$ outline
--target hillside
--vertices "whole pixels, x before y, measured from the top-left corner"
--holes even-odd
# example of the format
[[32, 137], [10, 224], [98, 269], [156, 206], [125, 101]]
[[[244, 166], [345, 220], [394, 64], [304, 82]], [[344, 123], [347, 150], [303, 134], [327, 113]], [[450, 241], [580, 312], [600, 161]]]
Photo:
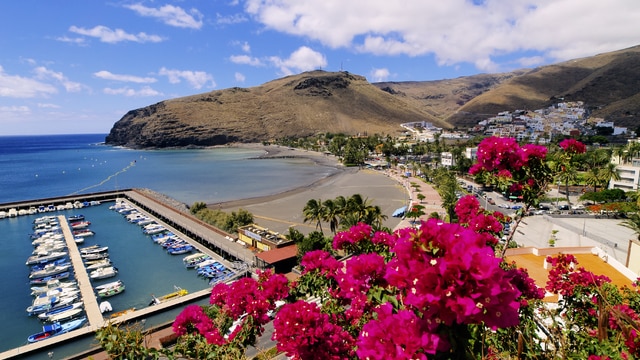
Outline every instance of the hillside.
[[168, 100], [129, 112], [115, 124], [106, 139], [108, 144], [132, 147], [172, 147], [220, 145], [232, 142], [259, 142], [288, 137], [301, 137], [319, 133], [374, 134], [396, 135], [402, 130], [398, 124], [417, 121], [429, 121], [440, 127], [469, 127], [502, 111], [533, 110], [549, 106], [560, 99], [584, 101], [594, 117], [599, 117], [633, 129], [637, 128], [640, 114], [640, 45], [632, 48], [537, 68], [497, 74], [484, 74], [437, 81], [389, 82], [370, 84], [364, 77], [346, 72], [313, 71], [278, 79], [252, 88], [232, 88]]
[[453, 126], [468, 127], [501, 111], [526, 110], [534, 110], [548, 106], [562, 98], [566, 100], [582, 100], [592, 112], [590, 116], [603, 118], [615, 122], [617, 126], [637, 127], [640, 114], [640, 46], [528, 70], [521, 70], [510, 73], [472, 76], [449, 80], [408, 83], [379, 83], [375, 85], [392, 93], [397, 92], [408, 101]]
[[147, 107], [131, 111], [115, 124], [105, 141], [110, 144], [134, 147], [207, 146], [238, 142], [258, 142], [287, 137], [307, 136], [323, 132], [354, 134], [362, 133], [395, 134], [401, 130], [399, 124], [412, 121], [432, 121], [442, 126], [446, 125], [419, 109], [368, 83], [364, 77], [343, 72], [314, 71], [278, 79], [253, 88], [233, 88], [164, 101]]

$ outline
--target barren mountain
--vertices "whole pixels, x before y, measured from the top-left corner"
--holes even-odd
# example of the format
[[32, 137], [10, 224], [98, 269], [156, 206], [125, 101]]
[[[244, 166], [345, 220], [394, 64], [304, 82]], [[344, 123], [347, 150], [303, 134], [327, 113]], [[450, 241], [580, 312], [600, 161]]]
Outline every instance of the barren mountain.
[[469, 127], [501, 111], [534, 110], [548, 106], [560, 99], [584, 101], [594, 116], [613, 121], [618, 125], [636, 128], [640, 110], [640, 45], [632, 48], [537, 68], [498, 74], [485, 74], [435, 81], [368, 83], [364, 77], [346, 72], [313, 71], [279, 79], [251, 88], [232, 88], [168, 100], [129, 112], [115, 124], [106, 139], [107, 144], [141, 147], [202, 146], [218, 145], [233, 142], [259, 142], [288, 137], [301, 137], [320, 133], [371, 134], [385, 134], [394, 135], [402, 131], [398, 124], [417, 121], [427, 121], [442, 127]]

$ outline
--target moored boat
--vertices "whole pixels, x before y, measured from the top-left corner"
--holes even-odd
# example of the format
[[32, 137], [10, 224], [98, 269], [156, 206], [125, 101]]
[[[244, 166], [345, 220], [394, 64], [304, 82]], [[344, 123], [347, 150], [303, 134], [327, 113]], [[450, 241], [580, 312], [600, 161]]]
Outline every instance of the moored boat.
[[83, 221], [85, 218], [85, 216], [81, 214], [76, 214], [78, 215], [72, 215], [67, 218], [68, 221], [70, 222], [74, 222]]
[[86, 262], [87, 261], [95, 261], [105, 259], [109, 257], [109, 256], [108, 252], [98, 252], [100, 253], [81, 254], [81, 258]]
[[97, 279], [101, 279], [113, 277], [117, 275], [118, 271], [115, 267], [111, 266], [107, 267], [105, 267], [94, 270], [89, 274], [90, 279], [97, 280]]
[[29, 279], [37, 279], [55, 275], [66, 272], [73, 266], [69, 263], [66, 264], [60, 265], [48, 264], [44, 269], [32, 271], [29, 276]]
[[70, 310], [82, 308], [85, 304], [82, 302], [74, 302], [72, 303], [60, 306], [56, 306], [45, 312], [40, 314], [38, 314], [38, 318], [42, 319], [40, 320], [45, 320], [54, 315], [56, 315]]
[[80, 221], [76, 222], [70, 223], [70, 227], [74, 230], [87, 228], [92, 223], [89, 221]]
[[95, 247], [79, 249], [81, 255], [85, 255], [98, 253], [102, 253], [108, 251], [108, 246], [98, 246], [100, 247]]
[[111, 266], [112, 264], [109, 258], [105, 258], [96, 261], [90, 264], [86, 264], [85, 268], [90, 271], [93, 270], [104, 267]]
[[88, 318], [84, 317], [79, 319], [71, 321], [65, 323], [55, 322], [52, 324], [48, 324], [43, 326], [43, 331], [30, 335], [27, 339], [28, 343], [33, 343], [53, 337], [57, 335], [63, 334], [79, 328], [85, 324]]
[[45, 321], [54, 322], [58, 322], [60, 321], [72, 319], [79, 316], [84, 312], [84, 308], [75, 308], [77, 309], [73, 309], [61, 312], [48, 317]]
[[46, 277], [30, 279], [30, 284], [34, 285], [38, 285], [45, 284], [49, 281], [52, 280], [61, 280], [69, 278], [70, 274], [71, 273], [67, 271], [58, 274], [47, 276]]
[[87, 228], [83, 229], [73, 231], [73, 233], [74, 237], [86, 237], [95, 235], [95, 232]]
[[120, 281], [117, 285], [104, 288], [98, 290], [97, 293], [98, 297], [104, 298], [114, 296], [121, 293], [125, 290], [125, 285], [121, 282]]
[[69, 254], [65, 251], [55, 251], [51, 252], [48, 252], [44, 254], [33, 255], [28, 258], [26, 262], [26, 265], [32, 265], [40, 263], [43, 263], [62, 258], [68, 255]]

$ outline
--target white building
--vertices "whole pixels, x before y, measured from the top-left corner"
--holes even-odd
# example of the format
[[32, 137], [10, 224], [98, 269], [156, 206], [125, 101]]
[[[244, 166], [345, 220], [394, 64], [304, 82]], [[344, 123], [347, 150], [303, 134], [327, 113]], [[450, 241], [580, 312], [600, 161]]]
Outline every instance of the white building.
[[441, 165], [445, 166], [450, 167], [455, 165], [455, 160], [453, 154], [450, 152], [442, 152], [441, 155]]

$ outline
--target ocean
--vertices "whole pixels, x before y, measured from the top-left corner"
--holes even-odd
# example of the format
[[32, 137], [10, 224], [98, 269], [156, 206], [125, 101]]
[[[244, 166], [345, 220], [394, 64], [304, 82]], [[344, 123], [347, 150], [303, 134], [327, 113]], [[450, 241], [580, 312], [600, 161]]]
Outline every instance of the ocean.
[[[218, 202], [275, 194], [293, 188], [310, 184], [334, 171], [331, 167], [319, 166], [306, 159], [253, 159], [263, 151], [232, 148], [173, 150], [136, 150], [107, 146], [102, 144], [105, 134], [87, 135], [23, 136], [0, 137], [0, 204], [11, 202], [137, 187], [149, 188], [187, 204], [197, 201]], [[115, 311], [148, 306], [152, 295], [160, 296], [174, 291], [174, 285], [192, 292], [206, 288], [208, 282], [183, 266], [181, 255], [171, 256], [141, 232], [140, 227], [129, 223], [118, 213], [108, 209], [110, 203], [94, 207], [61, 211], [53, 214], [67, 216], [74, 214], [84, 214], [96, 234], [80, 246], [96, 245], [109, 246], [110, 258], [119, 270], [118, 276], [104, 281], [122, 280], [126, 286], [125, 292], [109, 299]], [[41, 214], [0, 219], [0, 236], [3, 246], [0, 256], [0, 288], [4, 289], [1, 299], [0, 324], [0, 352], [25, 345], [27, 336], [41, 330], [42, 324], [37, 318], [29, 317], [24, 309], [32, 303], [28, 281], [29, 267], [24, 263], [33, 250], [29, 235], [32, 231], [33, 220]], [[89, 339], [54, 349], [51, 357], [46, 353], [28, 355], [29, 359], [63, 358], [95, 345], [95, 341]], [[176, 318], [176, 310], [147, 322], [148, 326]]]

